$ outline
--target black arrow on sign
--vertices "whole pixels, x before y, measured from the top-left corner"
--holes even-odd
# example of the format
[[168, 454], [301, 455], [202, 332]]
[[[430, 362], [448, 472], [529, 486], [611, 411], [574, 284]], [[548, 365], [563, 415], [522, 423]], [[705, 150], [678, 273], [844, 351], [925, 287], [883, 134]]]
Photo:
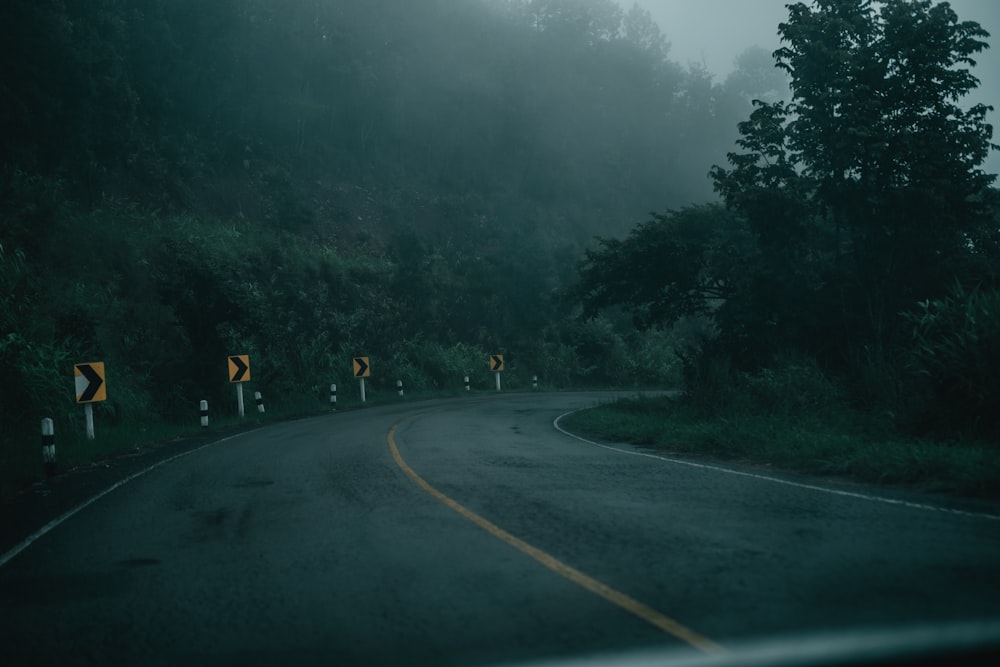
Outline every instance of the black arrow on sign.
[[501, 371], [503, 364], [503, 360], [501, 356], [497, 355], [491, 355], [492, 364], [491, 367], [491, 371]]
[[355, 377], [360, 378], [365, 377], [367, 373], [369, 366], [365, 361], [365, 359], [360, 357], [353, 360], [356, 365]]
[[241, 382], [249, 368], [248, 365], [244, 364], [242, 360], [239, 356], [230, 356], [229, 359], [237, 369], [232, 378], [232, 382]]
[[102, 385], [104, 381], [99, 374], [95, 371], [91, 365], [86, 364], [77, 365], [82, 375], [88, 380], [88, 386], [82, 393], [78, 399], [78, 402], [89, 402], [93, 400]]

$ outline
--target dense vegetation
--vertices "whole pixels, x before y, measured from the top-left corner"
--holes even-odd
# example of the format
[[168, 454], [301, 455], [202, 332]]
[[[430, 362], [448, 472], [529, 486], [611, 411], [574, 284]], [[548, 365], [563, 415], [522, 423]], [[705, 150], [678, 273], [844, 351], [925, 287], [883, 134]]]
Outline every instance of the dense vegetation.
[[[253, 384], [278, 404], [306, 411], [324, 405], [329, 382], [348, 383], [351, 356], [371, 356], [375, 391], [403, 380], [410, 391], [458, 389], [465, 374], [485, 387], [487, 353], [506, 354], [508, 387], [524, 387], [536, 373], [544, 386], [657, 385], [684, 380], [689, 408], [705, 419], [815, 396], [865, 412], [883, 427], [955, 440], [1000, 438], [1000, 282], [1000, 198], [981, 166], [992, 144], [982, 107], [962, 108], [961, 98], [978, 84], [966, 69], [988, 35], [941, 3], [825, 0], [791, 6], [778, 53], [747, 49], [726, 81], [671, 61], [668, 41], [644, 10], [604, 0], [288, 0], [9, 0], [0, 7], [0, 127], [0, 460], [5, 484], [38, 475], [37, 424], [50, 415], [61, 432], [81, 430], [72, 388], [72, 364], [102, 359], [107, 364], [109, 400], [97, 407], [103, 424], [194, 422], [198, 399], [230, 406], [225, 356], [250, 354]], [[618, 239], [649, 211], [663, 211]]]
[[750, 48], [724, 83], [670, 61], [668, 43], [646, 12], [604, 0], [370, 0], [288, 0], [8, 0], [0, 8], [0, 127], [0, 459], [7, 474], [28, 460], [24, 480], [37, 474], [39, 418], [54, 417], [58, 434], [80, 433], [81, 412], [73, 397], [72, 364], [103, 360], [108, 373], [108, 401], [96, 407], [100, 424], [163, 420], [195, 423], [197, 400], [231, 407], [225, 355], [250, 354], [253, 384], [275, 403], [322, 406], [330, 382], [348, 383], [352, 355], [371, 356], [375, 389], [403, 380], [409, 390], [457, 388], [466, 374], [486, 386], [486, 353], [506, 353], [508, 387], [523, 386], [536, 373], [544, 386], [631, 385], [670, 382], [678, 368], [666, 333], [638, 333], [615, 314], [584, 323], [575, 319], [573, 301], [560, 297], [592, 235], [623, 233], [647, 212], [712, 197], [708, 168], [723, 159], [753, 98], [777, 99], [786, 83], [764, 52]]
[[[609, 239], [588, 253], [577, 290], [591, 314], [611, 305], [629, 308], [640, 327], [686, 325], [692, 332], [684, 355], [687, 401], [708, 417], [749, 411], [761, 414], [813, 392], [799, 380], [813, 376], [821, 400], [860, 409], [905, 432], [948, 440], [1000, 439], [1000, 245], [1000, 197], [981, 166], [994, 145], [983, 105], [962, 108], [961, 99], [979, 84], [968, 69], [988, 36], [976, 22], [961, 21], [946, 3], [916, 1], [819, 0], [811, 5], [790, 4], [788, 21], [779, 26], [784, 46], [774, 53], [776, 65], [790, 75], [790, 100], [756, 103], [725, 166], [714, 166], [711, 175], [722, 204], [686, 208], [655, 216], [622, 240]], [[762, 384], [769, 386], [767, 401], [754, 401]]]

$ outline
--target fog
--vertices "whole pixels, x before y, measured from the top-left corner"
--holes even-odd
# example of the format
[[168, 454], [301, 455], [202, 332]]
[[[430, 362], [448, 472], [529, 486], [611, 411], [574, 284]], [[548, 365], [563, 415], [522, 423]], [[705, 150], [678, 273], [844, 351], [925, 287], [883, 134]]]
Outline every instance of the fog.
[[[700, 0], [696, 3], [685, 0], [638, 0], [639, 5], [649, 10], [669, 41], [671, 58], [682, 64], [703, 67], [722, 81], [732, 70], [735, 57], [748, 47], [756, 45], [772, 52], [779, 47], [778, 24], [786, 20], [788, 0]], [[954, 0], [950, 3], [960, 20], [975, 20], [990, 33], [989, 41], [991, 48], [979, 54], [974, 72], [980, 81], [980, 89], [968, 100], [969, 104], [982, 102], [995, 107], [988, 117], [994, 128], [1000, 127], [1000, 3], [995, 0]], [[993, 150], [985, 166], [986, 170], [995, 173], [1000, 172], [1000, 153]], [[618, 0], [625, 7], [631, 7], [632, 0]]]
[[[896, 316], [952, 289], [1000, 275], [994, 191], [948, 142], [902, 124], [884, 170], [893, 185], [865, 195], [863, 209], [787, 169], [777, 187], [727, 160], [755, 99], [774, 99], [787, 87], [771, 56], [787, 11], [782, 0], [642, 0], [633, 13], [633, 0], [587, 0], [295, 0], [75, 2], [0, 1], [0, 93], [0, 302], [0, 340], [0, 402], [15, 419], [0, 423], [0, 441], [35, 443], [39, 416], [59, 394], [66, 414], [79, 415], [57, 361], [107, 359], [113, 389], [114, 415], [184, 415], [200, 398], [217, 405], [231, 397], [225, 357], [252, 353], [255, 377], [296, 409], [327, 400], [322, 389], [345, 377], [355, 356], [372, 358], [373, 384], [403, 380], [410, 392], [453, 389], [466, 374], [485, 373], [487, 354], [507, 354], [505, 382], [526, 387], [535, 373], [557, 387], [672, 386], [700, 359], [676, 354], [675, 345], [698, 350], [709, 329], [672, 330], [680, 318], [712, 315], [736, 368], [753, 370], [786, 350], [813, 356], [840, 373], [863, 352], [912, 344], [913, 324]], [[1000, 34], [1000, 8], [991, 0], [957, 0], [960, 15]], [[985, 52], [975, 73], [990, 86], [974, 96], [1000, 106], [998, 56]], [[950, 427], [964, 408], [953, 391], [939, 402]], [[997, 377], [953, 363], [954, 377]], [[975, 126], [973, 156], [983, 155], [985, 128]], [[866, 259], [852, 274], [841, 265], [841, 257]], [[802, 169], [823, 156], [804, 155], [791, 166]], [[801, 136], [831, 124], [803, 122]], [[836, 145], [820, 151], [854, 159]], [[991, 329], [968, 338], [997, 340]], [[995, 151], [985, 169], [1000, 172]]]

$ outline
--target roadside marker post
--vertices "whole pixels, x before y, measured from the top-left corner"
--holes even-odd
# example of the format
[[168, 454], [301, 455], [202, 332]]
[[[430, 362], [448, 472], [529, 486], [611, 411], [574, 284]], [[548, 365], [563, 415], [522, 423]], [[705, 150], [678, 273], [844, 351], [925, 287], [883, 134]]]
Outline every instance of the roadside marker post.
[[337, 386], [335, 382], [330, 385], [330, 396], [329, 401], [333, 409], [336, 410], [337, 400]]
[[255, 394], [255, 400], [258, 412], [262, 414], [266, 411], [263, 403], [262, 395], [260, 391], [256, 391]]
[[200, 423], [203, 428], [207, 427], [209, 423], [208, 414], [208, 400], [201, 400], [199, 404], [200, 414]]
[[41, 435], [43, 460], [46, 472], [49, 477], [53, 476], [56, 471], [55, 444], [54, 437], [54, 421], [50, 418], [45, 418], [41, 420]]
[[362, 403], [366, 402], [365, 383], [365, 378], [369, 377], [371, 370], [369, 357], [355, 357], [353, 360], [353, 375], [360, 380], [360, 387], [361, 401]]
[[470, 390], [470, 380], [469, 376], [464, 376], [464, 386], [466, 391], [469, 392]]
[[399, 398], [404, 396], [403, 384], [402, 380], [397, 380], [396, 384]]
[[538, 379], [537, 375], [533, 375], [532, 378], [532, 388], [537, 391], [538, 385]]
[[491, 354], [489, 357], [490, 370], [494, 371], [495, 377], [496, 391], [501, 392], [501, 373], [504, 369], [504, 360], [503, 355], [497, 354]]
[[93, 411], [93, 407], [91, 403], [87, 403], [85, 406], [85, 411], [86, 433], [87, 439], [91, 441], [95, 440], [95, 428]]
[[229, 382], [236, 383], [238, 412], [239, 417], [243, 418], [245, 415], [243, 391], [243, 383], [249, 381], [251, 376], [250, 371], [249, 355], [230, 355], [228, 359]]
[[87, 363], [74, 365], [74, 378], [76, 393], [76, 402], [85, 404], [86, 431], [88, 440], [95, 440], [93, 408], [92, 404], [96, 402], [105, 401], [107, 397], [107, 390], [105, 378], [105, 368], [103, 362], [91, 362]]

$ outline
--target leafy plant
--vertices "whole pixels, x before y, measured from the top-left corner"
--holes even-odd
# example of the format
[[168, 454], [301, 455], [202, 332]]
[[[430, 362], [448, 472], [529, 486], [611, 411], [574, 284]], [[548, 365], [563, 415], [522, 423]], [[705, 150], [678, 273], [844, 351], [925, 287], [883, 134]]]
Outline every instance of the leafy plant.
[[979, 287], [967, 288], [956, 282], [945, 297], [922, 302], [903, 316], [912, 328], [912, 344], [909, 350], [911, 368], [929, 384], [933, 397], [927, 406], [931, 426], [957, 432], [965, 431], [1000, 436], [1000, 415], [997, 410], [1000, 400], [1000, 290]]

